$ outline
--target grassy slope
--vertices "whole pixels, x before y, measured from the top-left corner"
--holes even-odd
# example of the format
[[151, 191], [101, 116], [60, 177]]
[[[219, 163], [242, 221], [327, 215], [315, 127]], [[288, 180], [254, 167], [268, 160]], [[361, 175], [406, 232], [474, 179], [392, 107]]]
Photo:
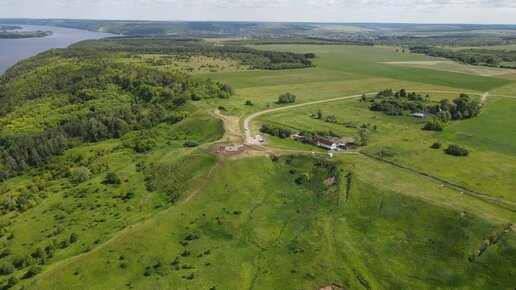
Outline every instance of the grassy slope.
[[[126, 149], [121, 146], [122, 140], [116, 139], [80, 146], [67, 151], [60, 159], [69, 160], [81, 160], [81, 164], [89, 164], [92, 174], [88, 181], [78, 184], [71, 182], [69, 177], [46, 179], [43, 197], [35, 208], [19, 214], [10, 213], [1, 217], [2, 224], [9, 224], [8, 231], [16, 236], [10, 241], [5, 235], [2, 240], [11, 250], [11, 257], [1, 259], [3, 264], [14, 257], [20, 257], [31, 254], [38, 247], [44, 248], [53, 242], [58, 243], [68, 238], [72, 231], [79, 235], [78, 241], [65, 248], [56, 250], [53, 258], [49, 259], [50, 264], [92, 249], [106, 241], [118, 231], [151, 216], [169, 206], [169, 190], [181, 196], [196, 187], [216, 161], [216, 157], [199, 149], [185, 149], [182, 145], [185, 140], [195, 140], [199, 142], [209, 142], [219, 139], [222, 135], [221, 121], [207, 115], [197, 114], [174, 125], [158, 125], [157, 130], [157, 147], [147, 153], [136, 153], [131, 149]], [[35, 180], [21, 176], [0, 184], [0, 190], [20, 190]], [[104, 182], [107, 172], [115, 172], [121, 179], [121, 185], [106, 185]], [[152, 177], [156, 185], [156, 191], [150, 192], [146, 187], [147, 177]], [[133, 191], [134, 197], [126, 201], [121, 200], [122, 196]], [[59, 227], [63, 227], [63, 232], [56, 235], [51, 234]], [[27, 271], [24, 269], [13, 274], [20, 277]], [[137, 165], [142, 164], [141, 170]]]
[[[224, 162], [204, 190], [189, 203], [177, 205], [177, 209], [131, 233], [131, 239], [120, 239], [98, 252], [86, 256], [76, 263], [40, 281], [28, 289], [53, 289], [67, 287], [86, 289], [124, 288], [147, 289], [169, 288], [190, 289], [259, 289], [284, 288], [311, 289], [333, 282], [352, 289], [359, 289], [367, 286], [384, 289], [453, 287], [488, 288], [505, 288], [511, 286], [511, 272], [515, 265], [507, 256], [513, 256], [516, 242], [513, 235], [505, 237], [498, 243], [490, 248], [474, 263], [468, 262], [468, 256], [474, 253], [486, 237], [503, 230], [504, 225], [490, 224], [470, 213], [462, 217], [457, 210], [445, 209], [392, 192], [390, 184], [382, 188], [375, 187], [362, 172], [367, 164], [347, 161], [339, 166], [345, 172], [354, 166], [357, 172], [348, 201], [344, 201], [342, 192], [333, 189], [321, 190], [321, 179], [304, 186], [296, 186], [290, 168], [305, 172], [311, 168], [311, 161], [294, 160], [290, 165], [261, 158]], [[186, 249], [191, 252], [190, 256], [180, 258], [180, 266], [189, 265], [195, 268], [176, 270], [169, 264]], [[186, 247], [179, 243], [191, 232], [200, 232], [200, 239], [191, 241]], [[162, 264], [153, 275], [143, 275], [147, 266], [156, 264], [159, 260]], [[424, 184], [429, 182], [417, 177], [414, 182]], [[194, 273], [194, 280], [182, 278]], [[211, 254], [197, 257], [209, 249]], [[128, 268], [119, 268], [124, 261]]]

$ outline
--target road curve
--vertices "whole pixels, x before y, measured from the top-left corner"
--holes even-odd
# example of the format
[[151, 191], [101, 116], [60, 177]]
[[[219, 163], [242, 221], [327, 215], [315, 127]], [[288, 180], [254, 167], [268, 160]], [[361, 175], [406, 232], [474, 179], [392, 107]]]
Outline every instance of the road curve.
[[[363, 96], [361, 94], [347, 96], [334, 98], [315, 101], [292, 105], [274, 108], [261, 111], [252, 114], [246, 117], [243, 124], [244, 128], [245, 136], [245, 145], [258, 145], [261, 143], [254, 138], [253, 139], [252, 132], [251, 123], [253, 119], [257, 117], [262, 115], [279, 111], [287, 110], [300, 107], [305, 106], [316, 104], [336, 101], [348, 99], [357, 98]], [[464, 92], [458, 91], [431, 91], [423, 90], [420, 92], [429, 93], [440, 93], [459, 94]], [[465, 92], [466, 94], [481, 96], [484, 102], [489, 94], [488, 92], [483, 93], [471, 92]], [[377, 94], [373, 92], [371, 93], [364, 93], [367, 95]], [[407, 91], [413, 91], [408, 89], [407, 89]]]
[[[260, 143], [258, 141], [252, 137], [251, 128], [251, 123], [253, 119], [257, 117], [262, 115], [279, 111], [287, 110], [299, 107], [311, 105], [316, 104], [336, 101], [348, 99], [357, 98], [362, 96], [362, 94], [355, 95], [347, 96], [342, 97], [327, 99], [309, 102], [298, 104], [280, 107], [270, 109], [254, 113], [248, 116], [244, 120], [245, 144], [250, 145], [255, 145]], [[374, 93], [366, 93], [366, 95], [376, 94]]]

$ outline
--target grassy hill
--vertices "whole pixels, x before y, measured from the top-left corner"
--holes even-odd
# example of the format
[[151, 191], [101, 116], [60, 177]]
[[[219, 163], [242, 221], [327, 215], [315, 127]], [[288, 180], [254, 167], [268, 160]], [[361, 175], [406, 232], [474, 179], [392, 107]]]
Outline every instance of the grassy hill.
[[[469, 69], [449, 71], [388, 64], [392, 62], [435, 61], [432, 57], [397, 51], [395, 47], [290, 44], [242, 46], [233, 42], [166, 38], [122, 38], [82, 42], [66, 49], [49, 51], [14, 66], [0, 80], [0, 195], [2, 214], [0, 218], [0, 286], [6, 289], [317, 289], [331, 284], [347, 289], [433, 289], [437, 288], [504, 289], [512, 288], [516, 254], [514, 192], [516, 172], [512, 133], [515, 75], [501, 73], [483, 77]], [[408, 111], [396, 116], [370, 110], [368, 101], [360, 101], [360, 95], [387, 89], [417, 91], [429, 106], [468, 92], [471, 98], [484, 104], [477, 118], [450, 121], [441, 132], [421, 130], [426, 121], [409, 116]], [[251, 121], [250, 133], [257, 134], [261, 124], [288, 128], [293, 131], [331, 131], [340, 136], [358, 138], [361, 129], [368, 132], [368, 144], [327, 157], [326, 151], [291, 139], [264, 135], [267, 143], [244, 147], [238, 154], [216, 154], [222, 145], [242, 142], [244, 116], [279, 107], [286, 109], [261, 115]], [[442, 152], [449, 143], [468, 148], [469, 157], [455, 157]], [[297, 108], [275, 103], [280, 93], [295, 93]], [[444, 146], [439, 150], [429, 148], [436, 141]], [[331, 102], [309, 103], [339, 98]]]

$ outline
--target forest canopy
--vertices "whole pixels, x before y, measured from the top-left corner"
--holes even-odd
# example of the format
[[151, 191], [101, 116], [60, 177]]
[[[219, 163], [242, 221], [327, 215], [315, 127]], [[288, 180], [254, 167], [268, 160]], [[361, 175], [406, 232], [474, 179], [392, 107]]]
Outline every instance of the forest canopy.
[[119, 138], [131, 131], [149, 129], [160, 123], [176, 123], [190, 115], [180, 110], [187, 102], [213, 98], [227, 98], [234, 94], [233, 88], [228, 85], [209, 80], [194, 78], [184, 73], [167, 71], [145, 65], [117, 61], [120, 53], [105, 49], [81, 48], [52, 50], [21, 62], [6, 72], [0, 79], [0, 180], [4, 180], [32, 167], [40, 167], [48, 164], [52, 157], [63, 153], [66, 149], [84, 142], [95, 142], [112, 138]]

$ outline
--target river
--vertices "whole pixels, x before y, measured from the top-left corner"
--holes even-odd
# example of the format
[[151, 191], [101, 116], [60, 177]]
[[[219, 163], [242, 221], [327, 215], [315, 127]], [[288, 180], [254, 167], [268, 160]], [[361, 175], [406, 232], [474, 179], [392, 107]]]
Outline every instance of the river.
[[86, 31], [84, 30], [46, 26], [24, 25], [15, 25], [22, 27], [22, 30], [29, 31], [43, 30], [44, 31], [52, 31], [53, 35], [39, 38], [7, 39], [0, 39], [0, 75], [4, 73], [7, 69], [21, 60], [38, 54], [52, 48], [65, 48], [72, 44], [83, 40], [92, 39], [98, 39], [107, 37], [118, 36], [113, 34]]

